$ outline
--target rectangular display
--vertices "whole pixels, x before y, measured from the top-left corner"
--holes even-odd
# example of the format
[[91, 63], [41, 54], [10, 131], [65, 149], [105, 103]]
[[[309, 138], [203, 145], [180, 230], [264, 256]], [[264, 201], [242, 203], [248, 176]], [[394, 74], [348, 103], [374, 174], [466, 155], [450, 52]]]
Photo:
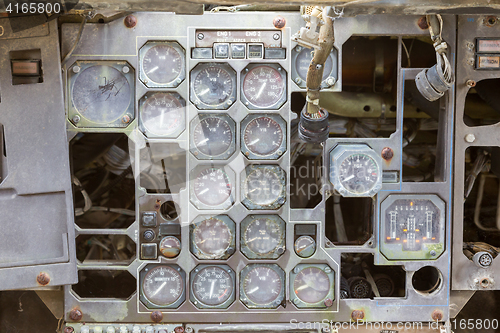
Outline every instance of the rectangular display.
[[498, 39], [478, 39], [476, 40], [477, 50], [478, 53], [500, 53], [500, 38]]
[[476, 69], [499, 69], [500, 67], [500, 55], [478, 55], [476, 61]]
[[212, 47], [214, 43], [263, 43], [265, 47], [274, 47], [278, 48], [281, 47], [282, 32], [278, 30], [257, 30], [253, 31], [235, 30], [196, 30], [196, 47]]

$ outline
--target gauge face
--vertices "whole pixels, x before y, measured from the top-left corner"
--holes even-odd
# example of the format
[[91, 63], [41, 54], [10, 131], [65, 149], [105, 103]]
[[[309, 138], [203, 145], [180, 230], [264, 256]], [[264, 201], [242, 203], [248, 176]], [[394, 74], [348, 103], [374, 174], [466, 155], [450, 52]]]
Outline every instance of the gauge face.
[[184, 102], [180, 100], [180, 96], [174, 93], [156, 93], [148, 97], [146, 95], [144, 101], [141, 107], [140, 114], [141, 123], [145, 130], [153, 135], [162, 136], [167, 136], [177, 134], [183, 130], [185, 126], [185, 109]]
[[282, 246], [283, 240], [283, 230], [276, 220], [265, 217], [258, 217], [251, 221], [243, 232], [243, 240], [247, 247], [253, 252], [258, 255], [262, 255], [270, 253], [276, 250], [278, 246]]
[[272, 154], [278, 150], [282, 144], [284, 135], [281, 127], [276, 121], [269, 117], [263, 116], [251, 120], [245, 128], [244, 131], [243, 141], [247, 148], [253, 153], [257, 155], [264, 156]]
[[265, 65], [252, 68], [245, 76], [243, 83], [243, 93], [248, 102], [255, 106], [263, 108], [270, 107], [278, 103], [285, 93], [285, 86], [286, 84], [278, 70], [273, 67]]
[[[301, 52], [297, 56], [295, 64], [297, 73], [302, 80], [306, 80], [307, 76], [307, 72], [311, 61], [313, 57], [313, 51], [307, 48], [303, 48]], [[324, 65], [324, 68], [322, 80], [325, 80], [330, 74], [332, 70], [333, 64], [332, 56], [328, 56]]]
[[271, 268], [266, 266], [253, 266], [243, 278], [242, 285], [244, 294], [252, 303], [259, 305], [266, 305], [276, 300], [280, 295], [283, 286], [283, 282], [279, 274]]
[[123, 73], [113, 67], [105, 65], [96, 65], [87, 68], [78, 75], [72, 87], [72, 97], [73, 105], [81, 116], [92, 122], [101, 124], [110, 123], [120, 118], [128, 110], [131, 100], [132, 95], [130, 85]]
[[313, 255], [316, 249], [316, 243], [314, 239], [310, 236], [309, 236], [304, 235], [297, 238], [294, 244], [294, 248], [297, 255], [303, 258], [307, 258]]
[[232, 128], [226, 120], [219, 117], [207, 117], [201, 120], [199, 124], [194, 128], [193, 139], [195, 145], [198, 150], [205, 155], [215, 157], [225, 153], [231, 146], [233, 139], [233, 135]]
[[200, 70], [200, 71], [196, 76], [193, 83], [193, 90], [196, 97], [203, 103], [208, 106], [212, 106], [213, 107], [218, 106], [227, 102], [233, 94], [234, 88], [233, 79], [230, 73], [224, 68], [222, 66], [210, 65]]
[[355, 194], [362, 194], [368, 192], [376, 186], [379, 179], [379, 169], [374, 159], [367, 155], [362, 153], [354, 154], [347, 157], [339, 166], [339, 180], [341, 185], [348, 191]]
[[164, 306], [172, 304], [180, 298], [184, 290], [184, 282], [180, 273], [175, 269], [169, 266], [157, 266], [149, 271], [144, 277], [142, 285], [142, 291], [149, 302], [159, 306]]
[[324, 271], [317, 267], [308, 267], [301, 270], [295, 277], [293, 284], [294, 292], [297, 297], [304, 302], [312, 304], [320, 302], [328, 295], [331, 287], [331, 283], [329, 277]]
[[193, 294], [198, 301], [206, 305], [213, 306], [221, 305], [227, 300], [228, 300], [233, 292], [234, 281], [230, 274], [225, 270], [216, 266], [209, 266], [200, 270], [194, 275], [192, 284]]
[[271, 169], [267, 168], [255, 168], [248, 174], [244, 184], [244, 192], [246, 197], [254, 204], [262, 206], [269, 206], [278, 200], [283, 195], [283, 185], [278, 174]]
[[232, 243], [233, 236], [230, 229], [225, 222], [217, 218], [209, 218], [204, 220], [196, 226], [192, 232], [194, 245], [206, 256], [212, 258], [219, 258], [224, 255]]
[[181, 244], [178, 238], [173, 236], [168, 236], [163, 238], [160, 242], [159, 247], [161, 253], [167, 258], [175, 258], [180, 252], [181, 248]]
[[150, 48], [144, 55], [142, 61], [142, 69], [145, 75], [149, 80], [160, 84], [164, 84], [172, 82], [180, 75], [184, 65], [183, 62], [183, 56], [172, 46], [168, 44], [159, 44]]
[[221, 168], [209, 167], [200, 172], [194, 182], [194, 194], [199, 201], [208, 206], [217, 206], [222, 204], [230, 197], [232, 189], [231, 181], [226, 173]]

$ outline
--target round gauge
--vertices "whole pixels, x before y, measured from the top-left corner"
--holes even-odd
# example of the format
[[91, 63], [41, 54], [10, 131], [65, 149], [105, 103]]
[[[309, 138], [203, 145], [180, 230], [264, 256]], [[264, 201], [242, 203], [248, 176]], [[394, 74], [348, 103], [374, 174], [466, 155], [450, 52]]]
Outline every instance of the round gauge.
[[276, 152], [282, 145], [284, 137], [282, 128], [279, 123], [270, 117], [265, 116], [261, 116], [250, 121], [245, 128], [244, 131], [243, 141], [248, 150], [257, 155], [262, 156], [270, 155]]
[[207, 266], [196, 272], [192, 280], [192, 290], [193, 294], [197, 300], [205, 305], [212, 306], [220, 305], [229, 299], [233, 292], [234, 281], [230, 274], [224, 269], [217, 266]]
[[273, 204], [283, 195], [284, 185], [283, 185], [279, 175], [272, 169], [263, 167], [265, 168], [255, 168], [251, 170], [249, 174], [248, 174], [244, 183], [244, 193], [247, 199], [253, 203], [260, 206], [268, 206]]
[[265, 108], [273, 106], [281, 100], [286, 90], [286, 83], [279, 70], [268, 65], [261, 65], [251, 69], [245, 76], [242, 84], [243, 93], [247, 101], [253, 105], [260, 108]]
[[202, 119], [195, 127], [193, 133], [193, 141], [196, 148], [204, 155], [212, 157], [216, 157], [225, 153], [231, 146], [233, 142], [233, 131], [228, 121], [221, 117], [213, 116], [209, 116]]
[[[197, 74], [192, 82], [194, 95], [202, 103], [209, 107], [216, 107], [225, 103], [229, 105], [234, 101], [229, 99], [233, 96], [233, 92], [235, 88], [233, 76], [231, 74], [225, 67], [215, 64], [210, 64], [210, 65], [203, 67]], [[196, 100], [193, 102], [196, 104]]]
[[294, 294], [302, 301], [306, 303], [312, 304], [320, 302], [326, 297], [327, 297], [330, 291], [332, 282], [330, 280], [327, 274], [321, 269], [317, 267], [308, 267], [301, 270], [295, 277], [293, 281]]
[[348, 191], [354, 194], [362, 194], [368, 192], [376, 186], [379, 179], [379, 169], [377, 164], [373, 158], [363, 153], [359, 153], [357, 154], [353, 154], [344, 159], [340, 165], [339, 171], [339, 180], [341, 185]]
[[180, 252], [181, 248], [181, 244], [180, 240], [176, 237], [172, 236], [166, 236], [160, 241], [159, 248], [161, 253], [167, 258], [173, 258], [177, 257]]
[[303, 258], [307, 258], [312, 256], [314, 253], [316, 249], [316, 243], [314, 239], [310, 236], [304, 235], [297, 238], [294, 244], [294, 248], [297, 255]]
[[72, 91], [72, 101], [75, 108], [79, 115], [91, 122], [101, 124], [110, 123], [121, 118], [128, 109], [132, 99], [132, 90], [128, 81], [123, 73], [111, 66], [105, 65], [96, 65], [87, 68], [78, 74], [73, 84]]
[[147, 300], [155, 305], [162, 306], [170, 305], [177, 301], [181, 296], [184, 290], [184, 282], [180, 273], [175, 269], [169, 266], [157, 266], [149, 271], [144, 277], [142, 284], [142, 291]]
[[[311, 61], [313, 57], [313, 50], [306, 48], [302, 48], [302, 51], [296, 56], [295, 66], [297, 73], [301, 79], [305, 81], [307, 77], [307, 72]], [[328, 56], [325, 62], [322, 80], [325, 80], [330, 74], [332, 70], [333, 64], [332, 56]]]
[[182, 71], [184, 64], [183, 57], [176, 48], [174, 48], [171, 44], [165, 43], [161, 43], [149, 48], [142, 57], [142, 70], [147, 79], [147, 80], [160, 84], [166, 84], [171, 82], [178, 78]]
[[275, 302], [280, 296], [284, 282], [278, 272], [268, 266], [254, 265], [242, 278], [242, 288], [244, 296], [248, 298], [249, 301], [257, 305], [263, 306]]
[[202, 221], [196, 226], [192, 232], [192, 241], [199, 251], [201, 251], [204, 257], [215, 258], [219, 258], [223, 256], [231, 245], [233, 241], [233, 235], [230, 229], [226, 223], [220, 219], [212, 217]]
[[155, 93], [149, 96], [145, 96], [141, 101], [140, 118], [141, 124], [148, 133], [159, 136], [171, 136], [177, 134], [177, 135], [185, 128], [185, 105], [180, 96], [175, 93], [162, 93]]
[[200, 172], [194, 181], [194, 194], [200, 202], [208, 206], [217, 206], [222, 204], [230, 197], [232, 189], [232, 185], [228, 176], [222, 168], [210, 167]]
[[279, 246], [282, 254], [283, 250], [283, 239], [284, 237], [282, 228], [276, 220], [265, 217], [257, 217], [250, 222], [243, 233], [243, 243], [254, 253], [258, 255], [264, 255], [276, 251]]

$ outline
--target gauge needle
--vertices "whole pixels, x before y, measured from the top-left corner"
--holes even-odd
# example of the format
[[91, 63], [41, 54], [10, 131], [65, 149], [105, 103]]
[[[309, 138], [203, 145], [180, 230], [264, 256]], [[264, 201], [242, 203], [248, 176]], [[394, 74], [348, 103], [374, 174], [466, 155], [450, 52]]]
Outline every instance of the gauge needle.
[[264, 83], [259, 90], [256, 96], [256, 98], [259, 98], [262, 93], [263, 92], [266, 85], [266, 83]]
[[303, 289], [310, 288], [310, 286], [306, 284], [304, 285], [303, 285], [295, 289], [295, 292], [299, 291]]
[[343, 180], [344, 181], [348, 181], [356, 176], [354, 175], [352, 175], [348, 177]]
[[198, 195], [202, 195], [210, 190], [208, 189], [210, 188], [207, 188], [202, 191], [198, 193]]
[[214, 288], [215, 282], [216, 281], [212, 281], [210, 289], [210, 293], [209, 298], [212, 298]]
[[248, 292], [247, 293], [247, 294], [251, 294], [258, 290], [259, 288], [260, 287], [256, 287], [254, 288]]
[[209, 138], [205, 138], [205, 139], [200, 141], [198, 144], [199, 145], [205, 144], [208, 140], [209, 142]]
[[197, 95], [200, 96], [205, 94], [209, 92], [211, 90], [208, 88], [204, 90]]
[[255, 144], [261, 140], [259, 138], [249, 143], [248, 146], [254, 145]]
[[151, 69], [151, 70], [146, 73], [149, 74], [155, 71], [160, 67], [156, 66], [155, 67]]
[[166, 281], [161, 284], [161, 286], [150, 296], [152, 297], [159, 293], [167, 283]]
[[259, 238], [257, 237], [255, 237], [246, 241], [247, 243], [255, 241], [255, 240]]

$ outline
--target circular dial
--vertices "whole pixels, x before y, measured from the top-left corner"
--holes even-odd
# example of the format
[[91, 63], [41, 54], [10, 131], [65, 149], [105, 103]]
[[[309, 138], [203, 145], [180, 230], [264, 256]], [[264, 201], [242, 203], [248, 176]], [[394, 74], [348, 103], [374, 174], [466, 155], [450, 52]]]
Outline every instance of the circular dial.
[[243, 291], [247, 298], [252, 302], [259, 305], [265, 305], [270, 303], [277, 299], [280, 294], [283, 284], [279, 275], [276, 271], [271, 268], [264, 266], [254, 266], [245, 276], [243, 280]]
[[131, 101], [131, 89], [129, 83], [124, 75], [118, 70], [110, 66], [104, 65], [96, 65], [87, 68], [80, 73], [73, 84], [72, 93], [72, 101], [79, 114], [90, 121], [97, 123], [109, 123], [118, 119], [127, 111]]
[[246, 146], [252, 153], [262, 156], [270, 155], [276, 152], [283, 142], [283, 131], [278, 123], [270, 117], [263, 116], [251, 120], [244, 129], [244, 135], [243, 139]]
[[194, 194], [199, 201], [209, 206], [216, 206], [225, 202], [231, 196], [231, 183], [229, 178], [225, 172], [220, 168], [207, 168], [200, 172], [194, 182]]
[[142, 288], [144, 295], [150, 302], [156, 305], [163, 306], [172, 304], [180, 298], [184, 290], [184, 282], [179, 272], [175, 269], [169, 266], [157, 266], [149, 271], [144, 277]]
[[329, 277], [324, 271], [317, 267], [307, 267], [300, 271], [295, 277], [293, 284], [294, 292], [298, 298], [304, 302], [313, 304], [322, 301], [328, 294], [330, 290], [331, 284]]
[[359, 153], [357, 154], [353, 154], [344, 159], [340, 166], [339, 175], [339, 180], [342, 186], [348, 191], [352, 193], [359, 194], [366, 193], [376, 186], [379, 176], [379, 170], [375, 160], [366, 154]]
[[232, 242], [232, 238], [233, 236], [229, 228], [222, 220], [215, 218], [209, 218], [198, 224], [193, 231], [193, 241], [197, 248], [206, 255], [215, 258], [222, 256], [229, 247]]
[[228, 150], [231, 145], [233, 138], [233, 134], [230, 126], [226, 120], [215, 116], [213, 117], [208, 117], [201, 120], [194, 129], [193, 138], [196, 148], [202, 153], [208, 156], [219, 156]]
[[303, 258], [307, 258], [313, 255], [316, 249], [316, 243], [315, 241], [312, 237], [304, 235], [297, 238], [294, 244], [294, 248], [297, 255]]
[[165, 257], [170, 258], [174, 258], [180, 253], [181, 247], [181, 243], [177, 237], [171, 236], [165, 236], [160, 242], [159, 247], [160, 251]]
[[[301, 52], [297, 56], [295, 66], [297, 73], [302, 80], [306, 80], [307, 76], [307, 72], [311, 61], [313, 57], [313, 51], [304, 47]], [[325, 62], [322, 80], [325, 80], [330, 74], [332, 70], [333, 64], [332, 56], [328, 56]]]
[[282, 194], [283, 186], [278, 175], [272, 170], [265, 168], [257, 168], [259, 169], [254, 169], [248, 174], [244, 184], [245, 186], [245, 194], [247, 198], [255, 204], [265, 206], [273, 204]]
[[233, 81], [229, 72], [225, 69], [219, 66], [208, 66], [210, 67], [203, 68], [197, 75], [193, 83], [194, 92], [197, 98], [203, 103], [209, 106], [217, 106], [222, 104], [227, 101], [232, 94], [234, 88], [233, 85]]
[[225, 302], [232, 294], [234, 281], [228, 272], [221, 268], [216, 266], [209, 266], [211, 267], [206, 267], [197, 272], [193, 279], [192, 287], [194, 296], [203, 304], [213, 306], [219, 305]]
[[283, 232], [279, 225], [275, 220], [264, 217], [262, 218], [257, 218], [251, 221], [244, 232], [244, 241], [250, 250], [257, 254], [263, 255], [274, 251], [282, 242]]
[[145, 54], [142, 60], [142, 66], [143, 72], [148, 79], [156, 83], [163, 84], [169, 83], [175, 80], [181, 74], [183, 63], [183, 57], [173, 46], [166, 44], [160, 44], [150, 48]]
[[252, 104], [258, 107], [270, 107], [277, 103], [281, 98], [285, 92], [285, 83], [279, 71], [271, 66], [262, 65], [262, 66], [255, 67], [248, 72], [245, 77], [243, 83], [243, 93], [248, 101]]
[[140, 113], [141, 122], [145, 129], [152, 134], [160, 136], [172, 135], [185, 127], [185, 108], [183, 104], [175, 94], [169, 93], [155, 93], [145, 100]]

